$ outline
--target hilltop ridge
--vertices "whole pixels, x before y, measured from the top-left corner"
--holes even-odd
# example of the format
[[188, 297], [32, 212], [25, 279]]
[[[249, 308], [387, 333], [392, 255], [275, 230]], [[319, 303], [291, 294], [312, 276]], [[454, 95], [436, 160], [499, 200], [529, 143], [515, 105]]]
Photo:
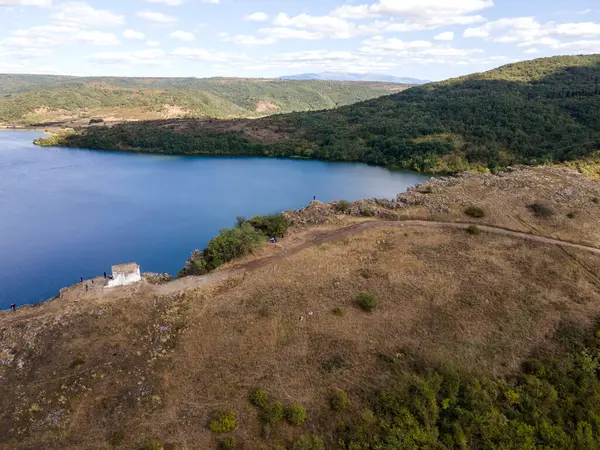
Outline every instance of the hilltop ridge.
[[600, 149], [600, 62], [600, 55], [545, 58], [508, 65], [491, 71], [411, 88], [402, 92], [330, 110], [273, 116], [257, 120], [213, 121], [177, 120], [117, 125], [111, 128], [86, 129], [38, 142], [43, 145], [55, 144], [78, 147], [186, 154], [238, 154], [310, 158], [338, 161], [355, 161], [430, 172], [459, 172], [470, 169], [499, 169], [516, 164], [540, 164], [575, 160], [592, 154]]
[[390, 83], [321, 81], [289, 81], [274, 79], [228, 78], [178, 78], [78, 77], [42, 75], [0, 75], [0, 123], [22, 125], [56, 122], [72, 125], [87, 125], [91, 118], [103, 119], [107, 123], [114, 122], [185, 117], [204, 118], [262, 117], [273, 114], [333, 108], [403, 90], [409, 86]]

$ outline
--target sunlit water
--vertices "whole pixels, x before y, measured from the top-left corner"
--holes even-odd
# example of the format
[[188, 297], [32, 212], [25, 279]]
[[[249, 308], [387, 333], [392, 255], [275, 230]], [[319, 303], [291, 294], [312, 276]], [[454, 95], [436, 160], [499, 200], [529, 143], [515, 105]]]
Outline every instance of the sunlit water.
[[414, 173], [394, 172], [361, 164], [333, 163], [313, 161], [240, 157], [188, 157], [149, 155], [61, 148], [38, 148], [31, 143], [41, 132], [0, 130], [0, 309], [7, 308], [10, 303], [30, 303], [55, 296], [60, 288], [73, 284], [81, 277], [87, 278], [109, 272], [112, 264], [136, 261], [144, 271], [177, 273], [193, 248], [202, 248], [221, 228], [232, 225], [236, 216], [249, 216], [305, 207], [314, 196], [325, 202], [342, 199], [351, 200], [376, 197], [393, 197], [410, 186], [423, 181], [425, 177]]

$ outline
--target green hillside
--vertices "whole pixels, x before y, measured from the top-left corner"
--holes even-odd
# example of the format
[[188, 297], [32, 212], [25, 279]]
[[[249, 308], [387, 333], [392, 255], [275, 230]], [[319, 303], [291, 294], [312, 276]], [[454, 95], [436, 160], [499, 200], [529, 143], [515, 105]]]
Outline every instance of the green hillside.
[[83, 130], [74, 135], [57, 137], [44, 143], [95, 148], [113, 148], [183, 154], [244, 154], [312, 158], [341, 161], [359, 161], [431, 172], [456, 171], [480, 167], [498, 168], [518, 163], [534, 164], [573, 160], [592, 153], [600, 148], [600, 55], [546, 58], [509, 65], [488, 72], [417, 87], [395, 94], [332, 110], [275, 116], [255, 121], [210, 123], [184, 120], [128, 124], [113, 127]]
[[0, 123], [23, 124], [81, 120], [92, 117], [106, 117], [111, 121], [171, 118], [175, 117], [214, 118], [259, 117], [276, 113], [317, 110], [346, 105], [403, 90], [407, 86], [379, 83], [312, 81], [289, 81], [258, 79], [234, 79], [216, 78], [206, 79], [184, 78], [130, 78], [96, 77], [85, 78], [35, 75], [0, 75]]

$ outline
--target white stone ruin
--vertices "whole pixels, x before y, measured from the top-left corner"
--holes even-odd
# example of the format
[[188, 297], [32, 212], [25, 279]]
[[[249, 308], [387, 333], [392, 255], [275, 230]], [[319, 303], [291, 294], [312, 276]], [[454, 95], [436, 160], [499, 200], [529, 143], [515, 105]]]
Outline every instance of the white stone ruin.
[[140, 266], [135, 263], [129, 263], [127, 264], [116, 265], [112, 266], [112, 275], [113, 279], [108, 281], [107, 287], [109, 288], [119, 286], [124, 286], [136, 283], [141, 281], [141, 277]]

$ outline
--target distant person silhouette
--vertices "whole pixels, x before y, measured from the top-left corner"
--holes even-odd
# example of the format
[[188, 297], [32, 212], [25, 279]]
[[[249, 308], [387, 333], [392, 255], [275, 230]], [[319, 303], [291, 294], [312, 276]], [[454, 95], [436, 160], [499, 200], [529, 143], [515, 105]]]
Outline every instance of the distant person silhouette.
[[86, 293], [88, 290], [88, 286], [86, 283], [85, 288]]
[[16, 303], [15, 305], [14, 303], [10, 305], [10, 310], [14, 312], [16, 311]]

